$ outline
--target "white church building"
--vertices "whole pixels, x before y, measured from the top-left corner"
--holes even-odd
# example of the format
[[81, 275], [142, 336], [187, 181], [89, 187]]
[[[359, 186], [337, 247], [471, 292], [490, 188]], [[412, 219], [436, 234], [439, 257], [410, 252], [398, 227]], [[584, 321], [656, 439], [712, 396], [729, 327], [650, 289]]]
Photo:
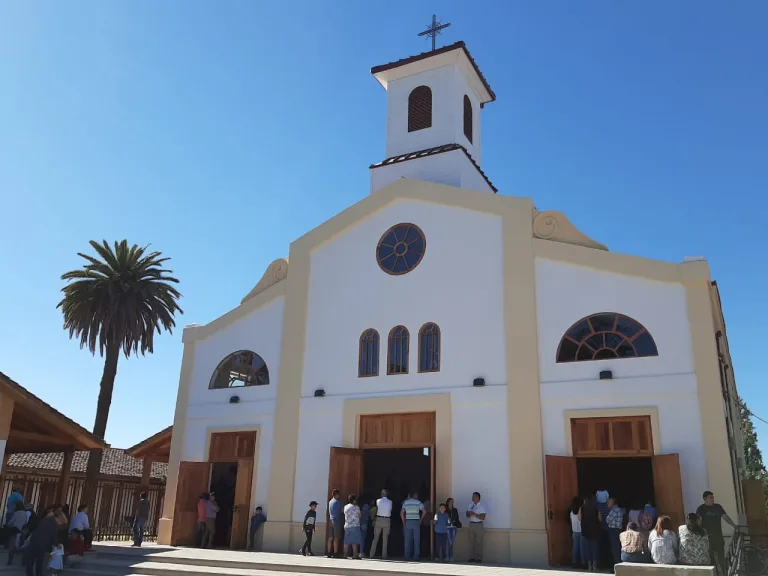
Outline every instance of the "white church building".
[[[739, 476], [743, 461], [733, 376], [724, 366], [729, 354], [718, 292], [705, 259], [699, 257], [673, 263], [616, 253], [580, 232], [561, 211], [537, 211], [532, 200], [498, 192], [482, 169], [482, 109], [497, 98], [462, 42], [371, 69], [387, 95], [386, 159], [370, 167], [370, 194], [292, 243], [236, 308], [207, 324], [186, 327], [164, 508], [158, 542], [189, 545], [193, 540], [199, 493], [214, 490], [225, 500], [228, 532], [219, 543], [244, 548], [253, 507], [262, 506], [268, 518], [256, 542], [264, 551], [295, 552], [303, 542], [302, 521], [310, 500], [320, 501], [315, 553], [321, 552], [330, 490], [374, 496], [385, 486], [396, 502], [405, 488], [418, 490], [431, 507], [452, 497], [463, 512], [477, 490], [489, 510], [485, 524], [485, 561], [515, 564], [569, 564], [570, 532], [564, 516], [573, 496], [607, 488], [630, 508], [650, 500], [679, 523], [701, 503], [702, 492], [711, 489], [732, 518], [744, 513]], [[457, 541], [457, 559], [466, 558], [467, 538], [461, 529]]]

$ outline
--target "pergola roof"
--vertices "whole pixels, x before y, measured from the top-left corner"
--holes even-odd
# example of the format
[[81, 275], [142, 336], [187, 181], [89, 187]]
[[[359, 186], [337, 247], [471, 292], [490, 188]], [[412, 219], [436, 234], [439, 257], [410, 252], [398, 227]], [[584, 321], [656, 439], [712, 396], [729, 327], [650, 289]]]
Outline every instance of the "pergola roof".
[[126, 454], [135, 458], [145, 458], [149, 457], [153, 462], [168, 462], [171, 444], [173, 425], [168, 427], [126, 450]]
[[33, 394], [6, 375], [0, 372], [0, 393], [14, 401], [14, 405], [8, 439], [5, 450], [5, 454], [24, 453], [44, 453], [107, 448], [108, 444]]

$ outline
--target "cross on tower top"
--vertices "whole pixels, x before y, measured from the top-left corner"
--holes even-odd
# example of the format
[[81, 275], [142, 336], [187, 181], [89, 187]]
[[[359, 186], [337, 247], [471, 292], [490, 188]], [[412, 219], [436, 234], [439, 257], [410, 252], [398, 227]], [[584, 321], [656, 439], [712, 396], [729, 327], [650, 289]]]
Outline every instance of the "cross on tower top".
[[428, 26], [426, 30], [418, 34], [418, 36], [430, 36], [432, 41], [432, 50], [434, 51], [436, 48], [436, 36], [440, 34], [442, 30], [450, 26], [452, 24], [448, 23], [442, 24], [442, 22], [437, 20], [435, 15], [433, 15], [431, 25]]

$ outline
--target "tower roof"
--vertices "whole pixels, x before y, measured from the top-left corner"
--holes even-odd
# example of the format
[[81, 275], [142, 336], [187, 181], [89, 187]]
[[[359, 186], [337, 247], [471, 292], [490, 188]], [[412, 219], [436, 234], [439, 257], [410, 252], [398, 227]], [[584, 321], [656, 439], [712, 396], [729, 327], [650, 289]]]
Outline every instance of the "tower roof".
[[496, 100], [496, 96], [462, 40], [453, 44], [430, 51], [385, 64], [373, 67], [371, 72], [381, 85], [386, 89], [389, 82], [427, 70], [452, 63], [458, 64], [466, 71], [468, 80], [482, 105]]

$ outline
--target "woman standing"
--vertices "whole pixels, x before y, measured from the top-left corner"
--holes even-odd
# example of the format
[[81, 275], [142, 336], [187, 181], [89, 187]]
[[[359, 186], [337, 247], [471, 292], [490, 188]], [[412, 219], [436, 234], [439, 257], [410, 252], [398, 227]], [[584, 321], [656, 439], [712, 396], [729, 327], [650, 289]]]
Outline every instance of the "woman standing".
[[462, 527], [459, 514], [454, 505], [454, 499], [449, 497], [446, 501], [446, 510], [449, 517], [447, 537], [447, 546], [448, 562], [454, 562], [454, 544], [458, 528]]
[[582, 551], [585, 545], [582, 539], [582, 532], [581, 523], [579, 519], [579, 512], [582, 506], [582, 499], [577, 496], [573, 498], [571, 506], [569, 511], [569, 515], [572, 533], [572, 566], [575, 570], [584, 564], [586, 554]]
[[345, 520], [344, 527], [345, 532], [344, 537], [344, 556], [349, 558], [350, 548], [353, 559], [360, 559], [359, 552], [361, 544], [361, 531], [360, 527], [361, 511], [357, 503], [357, 497], [354, 493], [348, 496], [348, 503], [343, 510]]
[[685, 525], [680, 526], [678, 530], [679, 536], [679, 559], [681, 564], [696, 566], [707, 566], [711, 565], [710, 559], [709, 542], [708, 536], [706, 532], [701, 526], [701, 519], [697, 513], [690, 513], [687, 517]]
[[595, 503], [594, 497], [590, 496], [584, 499], [583, 504], [577, 515], [580, 523], [582, 544], [581, 550], [583, 556], [582, 561], [586, 563], [589, 571], [597, 571], [599, 556], [598, 552], [601, 533], [601, 527], [602, 517]]
[[667, 516], [659, 516], [655, 528], [650, 532], [649, 539], [649, 546], [653, 562], [659, 564], [677, 564], [678, 560], [678, 539], [677, 535], [673, 530], [671, 518]]

